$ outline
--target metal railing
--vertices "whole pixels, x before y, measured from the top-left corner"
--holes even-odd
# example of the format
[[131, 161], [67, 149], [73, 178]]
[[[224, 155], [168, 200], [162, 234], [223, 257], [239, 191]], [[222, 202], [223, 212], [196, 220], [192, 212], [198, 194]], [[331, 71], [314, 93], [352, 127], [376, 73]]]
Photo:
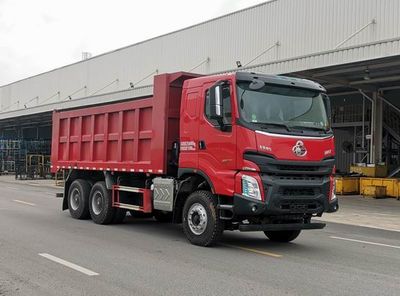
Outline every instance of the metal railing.
[[[384, 103], [383, 106], [383, 125], [386, 130], [394, 140], [395, 143], [397, 143], [397, 149], [400, 149], [400, 109], [394, 105], [384, 98], [380, 97]], [[400, 156], [397, 156], [397, 166], [392, 167], [391, 171], [388, 176], [390, 178], [395, 176], [400, 173]], [[387, 159], [387, 163], [391, 161], [390, 159]], [[392, 148], [394, 147], [389, 147]]]

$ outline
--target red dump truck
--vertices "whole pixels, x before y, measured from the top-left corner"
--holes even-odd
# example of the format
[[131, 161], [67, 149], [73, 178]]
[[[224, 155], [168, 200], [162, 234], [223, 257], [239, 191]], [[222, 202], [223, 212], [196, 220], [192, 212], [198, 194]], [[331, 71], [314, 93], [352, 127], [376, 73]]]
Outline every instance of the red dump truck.
[[52, 172], [63, 170], [68, 172], [64, 189], [63, 210], [69, 209], [71, 216], [77, 219], [91, 218], [97, 224], [121, 223], [128, 210], [131, 215], [138, 217], [148, 216], [164, 222], [182, 223], [184, 232], [191, 244], [210, 246], [218, 241], [224, 230], [261, 231], [272, 241], [286, 242], [294, 240], [303, 229], [322, 229], [326, 224], [311, 222], [312, 217], [338, 210], [338, 202], [334, 192], [334, 139], [330, 123], [330, 103], [323, 86], [311, 81], [287, 77], [241, 72], [230, 74], [207, 76], [180, 72], [155, 76], [153, 96], [134, 98], [126, 101], [54, 112], [52, 135]]

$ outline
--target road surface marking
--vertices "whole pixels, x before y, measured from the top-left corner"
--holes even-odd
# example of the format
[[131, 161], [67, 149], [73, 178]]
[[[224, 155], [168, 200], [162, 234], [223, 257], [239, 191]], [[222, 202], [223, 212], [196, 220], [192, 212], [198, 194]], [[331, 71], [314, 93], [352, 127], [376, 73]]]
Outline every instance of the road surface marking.
[[46, 253], [39, 253], [38, 255], [57, 263], [58, 263], [65, 266], [89, 276], [96, 276], [100, 274], [80, 266], [62, 259]]
[[4, 186], [8, 189], [15, 190], [19, 190], [17, 188], [9, 186]]
[[263, 251], [251, 248], [244, 247], [233, 245], [227, 244], [223, 244], [221, 245], [237, 249], [254, 253], [261, 255], [277, 258], [279, 258], [283, 257], [282, 255], [274, 253]]
[[19, 200], [13, 200], [14, 202], [22, 204], [31, 206], [35, 206], [35, 204], [33, 203], [28, 202]]
[[330, 238], [342, 240], [354, 242], [368, 244], [373, 245], [386, 247], [400, 249], [400, 246], [391, 245], [379, 243], [372, 242], [359, 240], [346, 238], [333, 236], [330, 236]]

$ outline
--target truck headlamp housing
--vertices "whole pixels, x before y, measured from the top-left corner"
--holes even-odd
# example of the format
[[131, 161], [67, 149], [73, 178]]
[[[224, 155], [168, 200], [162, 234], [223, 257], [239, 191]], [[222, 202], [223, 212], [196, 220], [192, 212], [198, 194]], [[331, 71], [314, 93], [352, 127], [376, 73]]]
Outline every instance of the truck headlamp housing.
[[246, 175], [242, 175], [242, 195], [246, 197], [252, 198], [258, 200], [262, 200], [260, 188], [258, 183], [256, 179], [253, 177]]
[[330, 202], [335, 201], [337, 199], [336, 192], [336, 181], [333, 177], [332, 186], [330, 200]]

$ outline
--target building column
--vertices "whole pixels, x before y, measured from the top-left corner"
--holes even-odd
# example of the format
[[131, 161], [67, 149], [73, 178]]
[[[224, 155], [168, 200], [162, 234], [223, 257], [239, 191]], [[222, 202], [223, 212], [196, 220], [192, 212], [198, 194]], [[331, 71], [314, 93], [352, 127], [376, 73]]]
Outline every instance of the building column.
[[382, 162], [382, 151], [383, 129], [383, 100], [379, 97], [377, 92], [373, 92], [373, 107], [372, 122], [371, 120], [372, 125], [371, 129], [373, 133], [371, 152], [371, 163], [378, 163]]

